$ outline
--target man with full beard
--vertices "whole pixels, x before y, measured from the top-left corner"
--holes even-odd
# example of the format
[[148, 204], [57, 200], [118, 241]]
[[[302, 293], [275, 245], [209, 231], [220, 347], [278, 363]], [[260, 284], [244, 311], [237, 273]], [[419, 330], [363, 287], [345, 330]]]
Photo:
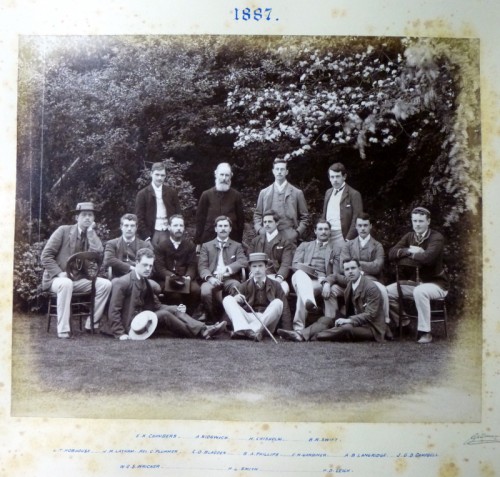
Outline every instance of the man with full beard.
[[244, 227], [244, 217], [242, 199], [240, 193], [231, 187], [232, 172], [231, 167], [228, 163], [220, 163], [215, 170], [215, 186], [203, 192], [199, 200], [196, 217], [196, 232], [194, 240], [197, 245], [198, 252], [202, 244], [210, 241], [215, 238], [214, 221], [218, 216], [226, 216], [231, 220], [232, 228], [230, 238], [241, 244]]

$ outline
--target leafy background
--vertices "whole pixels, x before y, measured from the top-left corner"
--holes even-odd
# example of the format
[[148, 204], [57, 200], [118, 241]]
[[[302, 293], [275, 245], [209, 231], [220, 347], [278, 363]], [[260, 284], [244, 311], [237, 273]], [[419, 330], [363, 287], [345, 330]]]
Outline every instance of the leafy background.
[[[103, 240], [119, 235], [119, 216], [134, 210], [135, 194], [147, 183], [150, 164], [159, 161], [166, 161], [169, 184], [178, 190], [188, 225], [192, 228], [196, 203], [202, 191], [213, 185], [213, 170], [220, 161], [233, 163], [233, 186], [243, 193], [248, 223], [251, 219], [259, 189], [272, 182], [271, 163], [277, 156], [289, 160], [289, 181], [303, 189], [312, 215], [318, 218], [328, 183], [326, 170], [331, 163], [341, 160], [348, 169], [348, 182], [362, 193], [365, 208], [375, 223], [373, 234], [388, 249], [409, 227], [409, 210], [418, 203], [432, 211], [432, 225], [447, 236], [446, 260], [453, 284], [449, 299], [455, 316], [474, 313], [481, 319], [481, 174], [479, 104], [479, 46], [477, 40], [349, 37], [106, 36], [98, 37], [66, 37], [22, 37], [20, 41], [15, 259], [14, 268], [14, 300], [16, 308], [40, 308], [39, 254], [45, 240], [58, 224], [73, 222], [71, 211], [79, 200], [93, 200], [99, 208], [99, 232]], [[248, 225], [244, 240], [251, 240], [251, 229]], [[386, 279], [392, 280], [391, 269], [387, 266]]]

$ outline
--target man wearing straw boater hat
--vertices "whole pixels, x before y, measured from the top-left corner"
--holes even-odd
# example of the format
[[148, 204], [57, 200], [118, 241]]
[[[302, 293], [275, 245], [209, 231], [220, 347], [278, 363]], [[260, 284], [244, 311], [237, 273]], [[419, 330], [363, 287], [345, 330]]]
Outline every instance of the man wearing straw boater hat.
[[[44, 268], [42, 283], [42, 288], [57, 294], [57, 329], [58, 337], [62, 339], [70, 339], [70, 310], [72, 292], [81, 293], [91, 292], [92, 281], [82, 276], [68, 275], [66, 268], [69, 258], [80, 252], [93, 252], [101, 256], [103, 249], [102, 243], [95, 231], [94, 214], [95, 210], [93, 202], [79, 202], [76, 208], [76, 225], [62, 225], [52, 234], [44, 248], [41, 257], [41, 262]], [[98, 277], [95, 282], [94, 328], [98, 328], [100, 319], [111, 290], [111, 284], [108, 280]], [[89, 317], [85, 324], [86, 331], [92, 329]]]
[[[208, 339], [224, 330], [226, 325], [224, 321], [209, 327], [185, 314], [185, 305], [171, 306], [161, 304], [152, 289], [148, 279], [152, 272], [154, 261], [154, 252], [148, 248], [139, 249], [136, 255], [136, 267], [127, 274], [112, 281], [112, 289], [107, 322], [102, 330], [103, 333], [111, 335], [120, 340], [139, 339], [144, 339], [152, 334], [158, 322], [173, 334], [180, 337]], [[152, 318], [151, 313], [142, 314], [145, 311], [153, 312], [156, 318]]]
[[223, 303], [224, 308], [233, 326], [232, 338], [241, 338], [262, 341], [264, 331], [271, 336], [281, 318], [283, 328], [291, 329], [291, 317], [286, 297], [280, 284], [266, 276], [266, 270], [268, 259], [266, 253], [250, 253], [249, 260], [251, 278], [233, 289], [234, 294], [224, 298]]

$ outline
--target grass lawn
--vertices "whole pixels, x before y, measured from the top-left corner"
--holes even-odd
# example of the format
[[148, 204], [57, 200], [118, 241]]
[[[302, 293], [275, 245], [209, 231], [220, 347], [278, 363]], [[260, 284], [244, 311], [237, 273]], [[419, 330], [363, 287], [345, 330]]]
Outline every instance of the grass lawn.
[[47, 334], [45, 316], [13, 314], [12, 415], [20, 416], [111, 418], [236, 420], [243, 421], [395, 422], [467, 422], [480, 420], [481, 400], [481, 329], [470, 323], [452, 324], [451, 338], [447, 341], [438, 337], [431, 345], [419, 345], [410, 338], [392, 342], [347, 344], [322, 342], [302, 343], [279, 342], [278, 346], [268, 338], [261, 343], [216, 339], [210, 341], [167, 338], [159, 332], [146, 341], [117, 341], [98, 334], [94, 336], [77, 332], [74, 340], [58, 340], [54, 328]]

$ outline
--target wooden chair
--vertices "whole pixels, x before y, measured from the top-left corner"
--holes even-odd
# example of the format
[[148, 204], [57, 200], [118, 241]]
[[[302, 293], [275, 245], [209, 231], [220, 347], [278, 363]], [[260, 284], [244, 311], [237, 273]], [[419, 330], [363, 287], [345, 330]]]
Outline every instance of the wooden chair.
[[[85, 293], [73, 293], [70, 308], [70, 327], [74, 317], [79, 319], [79, 327], [80, 331], [83, 331], [82, 320], [87, 317], [91, 317], [91, 325], [93, 328], [94, 304], [92, 298], [92, 292]], [[47, 332], [49, 332], [52, 318], [57, 319], [57, 294], [50, 292], [48, 295], [47, 320]]]
[[[422, 283], [420, 277], [420, 268], [417, 263], [410, 259], [400, 259], [396, 264], [396, 281], [398, 294], [399, 316], [399, 337], [402, 337], [402, 328], [403, 318], [407, 318], [418, 321], [418, 316], [415, 303], [412, 297], [407, 297], [403, 296], [401, 285], [411, 285], [416, 286]], [[430, 300], [431, 312], [431, 324], [442, 323], [444, 328], [444, 334], [446, 339], [448, 336], [446, 297]], [[414, 280], [406, 280], [402, 278], [409, 271], [412, 273]], [[416, 326], [416, 334], [418, 338], [418, 329]]]

